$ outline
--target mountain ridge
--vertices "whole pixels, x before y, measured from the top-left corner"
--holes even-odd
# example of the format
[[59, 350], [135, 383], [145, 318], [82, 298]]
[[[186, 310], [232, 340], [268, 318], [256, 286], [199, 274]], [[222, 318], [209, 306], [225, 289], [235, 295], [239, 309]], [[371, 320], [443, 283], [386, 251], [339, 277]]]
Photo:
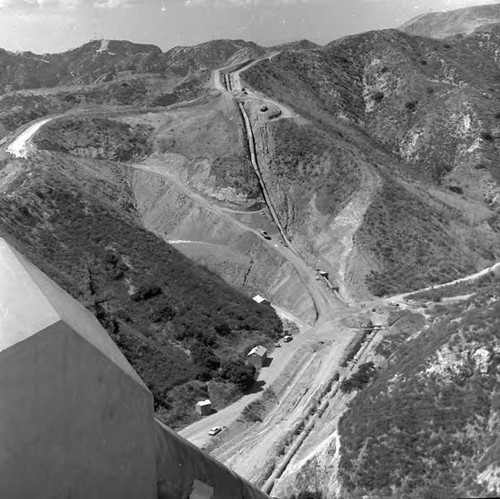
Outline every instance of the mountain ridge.
[[119, 72], [139, 73], [144, 72], [162, 73], [167, 70], [185, 76], [192, 71], [204, 68], [213, 69], [222, 64], [237, 52], [246, 49], [253, 53], [262, 53], [266, 51], [252, 42], [246, 42], [240, 39], [230, 40], [226, 39], [209, 41], [192, 46], [178, 46], [164, 52], [155, 45], [133, 43], [125, 40], [94, 40], [86, 43], [79, 47], [59, 53], [38, 55], [30, 52], [15, 53], [4, 50], [0, 51], [0, 88], [5, 92], [23, 89], [34, 89], [42, 87], [95, 83], [101, 80], [110, 81], [116, 78]]
[[[1, 164], [0, 230], [90, 307], [154, 390], [157, 407], [164, 420], [179, 427], [194, 420], [193, 402], [209, 395], [228, 404], [236, 395], [227, 385], [248, 389], [254, 373], [243, 365], [242, 357], [254, 343], [273, 344], [284, 327], [269, 308], [252, 303], [248, 295], [258, 292], [278, 304], [303, 327], [316, 307], [308, 289], [313, 286], [330, 299], [340, 289], [349, 302], [325, 307], [332, 316], [274, 353], [273, 370], [281, 352], [301, 344], [273, 394], [266, 390], [266, 402], [247, 406], [240, 421], [210, 445], [233, 465], [263, 484], [277, 473], [297, 441], [305, 441], [276, 487], [288, 495], [316, 487], [317, 498], [334, 488], [342, 496], [397, 497], [401, 492], [439, 498], [444, 487], [461, 494], [487, 491], [480, 482], [483, 473], [495, 473], [496, 439], [484, 455], [469, 440], [459, 443], [449, 431], [487, 443], [498, 412], [498, 283], [489, 281], [460, 285], [451, 294], [431, 286], [471, 274], [500, 260], [500, 92], [499, 29], [493, 24], [461, 37], [438, 40], [391, 29], [350, 36], [321, 47], [303, 41], [271, 52], [250, 42], [225, 40], [172, 50], [169, 56], [157, 51], [127, 53], [118, 63], [111, 54], [95, 55], [102, 45], [88, 47], [74, 60], [83, 67], [72, 81], [75, 86], [32, 95], [13, 92], [0, 99], [7, 111], [30, 103], [64, 105], [65, 116], [54, 119], [33, 138], [33, 156], [26, 160], [4, 157]], [[429, 401], [452, 395], [431, 413], [436, 417], [422, 430]], [[463, 484], [457, 479], [471, 458], [486, 465], [472, 469]], [[459, 363], [456, 386], [448, 390], [446, 371]], [[230, 454], [228, 438], [235, 444], [259, 441], [258, 445]], [[400, 298], [403, 292], [431, 287], [425, 297]], [[391, 469], [375, 464], [390, 462], [392, 444], [400, 457]], [[422, 437], [422, 444], [405, 456], [407, 442]], [[263, 185], [272, 197], [273, 216], [262, 195]], [[329, 397], [346, 389], [345, 398], [328, 405]], [[210, 71], [233, 61], [239, 70]], [[336, 425], [348, 399], [353, 410]], [[469, 418], [475, 412], [483, 418], [475, 425]], [[274, 220], [278, 219], [287, 238], [282, 238]], [[404, 412], [406, 398], [413, 411]], [[281, 397], [274, 411], [273, 396]]]
[[481, 28], [493, 24], [500, 23], [500, 4], [476, 6], [441, 12], [435, 12], [422, 14], [410, 20], [398, 27], [398, 29], [408, 34], [433, 38], [446, 38], [461, 35], [468, 35]]

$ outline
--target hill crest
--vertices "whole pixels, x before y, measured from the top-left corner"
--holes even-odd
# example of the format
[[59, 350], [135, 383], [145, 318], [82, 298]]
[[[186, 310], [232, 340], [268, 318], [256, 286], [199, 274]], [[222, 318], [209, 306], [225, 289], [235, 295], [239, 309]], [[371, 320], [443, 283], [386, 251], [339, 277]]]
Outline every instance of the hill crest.
[[399, 27], [398, 29], [408, 34], [413, 35], [442, 39], [458, 35], [469, 35], [477, 29], [491, 24], [500, 23], [500, 4], [469, 7], [455, 10], [440, 12], [434, 12], [420, 15], [408, 21]]

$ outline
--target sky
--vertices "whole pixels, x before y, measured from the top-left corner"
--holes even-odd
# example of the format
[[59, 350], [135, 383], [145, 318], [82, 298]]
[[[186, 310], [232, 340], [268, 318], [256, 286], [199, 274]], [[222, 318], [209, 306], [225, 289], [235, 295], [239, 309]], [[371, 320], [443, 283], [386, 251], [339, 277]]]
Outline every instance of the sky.
[[0, 47], [9, 50], [31, 51], [36, 53], [59, 52], [77, 47], [93, 39], [115, 39], [154, 44], [165, 50], [177, 45], [191, 45], [213, 39], [226, 38], [251, 40], [262, 45], [270, 45], [304, 38], [323, 44], [343, 36], [376, 29], [396, 27], [411, 18], [423, 13], [455, 9], [475, 5], [499, 3], [498, 1], [478, 0], [0, 0]]

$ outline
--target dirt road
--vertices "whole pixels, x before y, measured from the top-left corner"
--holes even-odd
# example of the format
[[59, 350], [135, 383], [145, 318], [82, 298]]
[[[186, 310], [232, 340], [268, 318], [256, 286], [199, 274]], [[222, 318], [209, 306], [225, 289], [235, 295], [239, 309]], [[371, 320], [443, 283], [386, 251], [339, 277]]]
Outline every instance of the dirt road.
[[[272, 209], [273, 195], [267, 189], [260, 174], [263, 189], [267, 194], [266, 201], [287, 246], [271, 241], [262, 240], [292, 264], [315, 304], [318, 317], [313, 327], [299, 335], [290, 343], [286, 343], [271, 354], [272, 364], [260, 371], [259, 380], [263, 388], [272, 388], [277, 398], [276, 405], [261, 423], [251, 425], [241, 433], [232, 435], [229, 427], [221, 446], [213, 451], [213, 455], [252, 482], [261, 482], [266, 479], [264, 469], [267, 463], [276, 457], [276, 447], [294, 427], [299, 422], [304, 420], [322, 390], [337, 370], [344, 351], [356, 330], [352, 325], [366, 310], [353, 303], [351, 308], [345, 307], [321, 281], [316, 280], [316, 273], [293, 247], [281, 225], [276, 211]], [[236, 225], [240, 231], [251, 232], [262, 239], [260, 232], [237, 219], [236, 212], [218, 205], [192, 189], [169, 172], [158, 163], [152, 161], [129, 165], [135, 169], [161, 175], [199, 205], [232, 224]], [[256, 391], [245, 396], [230, 406], [183, 429], [180, 434], [200, 447], [211, 439], [207, 433], [212, 426], [231, 426], [238, 418], [245, 407], [262, 395], [262, 391]], [[216, 70], [213, 74], [213, 86], [230, 100], [236, 96], [247, 106], [261, 106], [263, 101], [281, 110], [281, 115], [277, 119], [293, 118], [295, 114], [280, 103], [261, 95], [248, 88], [243, 94], [240, 73], [258, 61], [253, 61], [229, 74], [225, 73], [229, 89], [224, 86], [221, 76], [225, 70]], [[338, 221], [345, 229], [343, 236], [346, 240], [346, 249], [357, 228], [358, 217], [351, 214], [365, 210], [364, 202], [372, 192], [367, 188], [362, 201], [354, 200], [344, 211]], [[55, 118], [48, 118], [34, 123], [20, 134], [7, 148], [8, 152], [17, 157], [25, 157], [29, 154], [30, 140], [43, 126]], [[259, 171], [259, 158], [252, 141], [252, 123], [243, 106], [242, 113], [248, 135], [253, 165]], [[452, 284], [476, 279], [500, 268], [500, 263], [472, 275], [433, 288], [437, 289]], [[379, 303], [402, 300], [411, 293], [407, 293], [374, 302]], [[172, 244], [194, 244], [200, 241], [174, 240]], [[304, 444], [310, 448], [315, 438], [314, 431]], [[349, 256], [345, 253], [339, 256], [344, 260]], [[368, 179], [367, 185], [372, 185], [372, 179]]]
[[201, 446], [210, 440], [208, 432], [212, 426], [228, 426], [236, 421], [241, 414], [242, 410], [250, 403], [262, 395], [262, 389], [272, 386], [282, 373], [285, 367], [294, 357], [301, 348], [311, 340], [307, 332], [297, 336], [289, 343], [283, 343], [281, 347], [276, 349], [270, 354], [271, 364], [260, 372], [257, 383], [263, 387], [255, 392], [244, 396], [236, 402], [216, 413], [206, 417], [180, 431], [179, 434], [198, 446]]
[[[268, 190], [260, 170], [252, 124], [244, 105], [240, 101], [239, 108], [245, 125], [251, 161], [260, 184], [267, 205], [275, 223], [289, 251], [288, 260], [292, 262], [301, 276], [301, 280], [305, 283], [313, 298], [315, 304], [318, 319], [327, 320], [332, 317], [332, 311], [337, 309], [341, 301], [339, 297], [324, 289], [315, 279], [316, 275], [315, 270], [309, 266], [294, 247], [283, 228], [276, 210], [275, 210], [271, 194]], [[213, 76], [216, 88], [231, 96], [232, 89], [242, 89], [240, 73], [259, 61], [257, 60], [244, 65], [233, 72], [227, 73], [223, 84], [219, 72]], [[252, 90], [248, 89], [244, 99], [246, 105], [261, 105], [262, 97], [255, 97]], [[292, 117], [292, 113], [278, 102], [270, 99], [266, 99], [272, 106], [282, 109], [282, 113], [278, 119]]]
[[[264, 464], [273, 454], [274, 447], [307, 411], [314, 398], [335, 372], [344, 351], [355, 330], [343, 323], [347, 316], [359, 317], [359, 310], [346, 308], [323, 282], [316, 280], [316, 271], [307, 264], [293, 247], [281, 225], [277, 213], [273, 210], [272, 193], [268, 192], [259, 171], [257, 151], [253, 142], [252, 124], [248, 115], [243, 107], [242, 116], [246, 126], [251, 158], [265, 194], [266, 201], [285, 243], [279, 250], [294, 266], [314, 300], [318, 313], [318, 321], [307, 333], [297, 336], [293, 342], [274, 351], [272, 366], [262, 369], [258, 381], [265, 381], [265, 387], [272, 388], [278, 398], [277, 406], [262, 424], [250, 426], [243, 434], [231, 435], [231, 425], [240, 415], [245, 406], [261, 395], [256, 393], [248, 395], [229, 407], [184, 429], [179, 433], [195, 444], [202, 445], [210, 439], [208, 432], [211, 426], [228, 426], [224, 443], [212, 453], [216, 457], [252, 481], [258, 482]], [[238, 72], [245, 70], [246, 66], [226, 76], [223, 85], [220, 71], [214, 72], [214, 86], [229, 98], [233, 98], [232, 89], [236, 92], [242, 87]], [[262, 96], [258, 96], [248, 89], [245, 98], [245, 105], [262, 105]], [[269, 104], [284, 110], [283, 117], [291, 117], [292, 113], [270, 99], [266, 99]]]
[[155, 165], [144, 162], [131, 165], [135, 169], [146, 171], [157, 174], [166, 178], [171, 183], [187, 196], [206, 209], [214, 213], [219, 217], [238, 227], [241, 231], [248, 232], [252, 232], [261, 239], [274, 251], [278, 252], [287, 260], [292, 264], [308, 292], [312, 298], [318, 312], [321, 313], [323, 318], [329, 318], [339, 306], [339, 302], [334, 297], [331, 291], [323, 284], [315, 280], [315, 271], [311, 268], [295, 253], [288, 248], [271, 240], [267, 240], [263, 239], [259, 231], [247, 225], [231, 215], [230, 209], [223, 208], [194, 191], [187, 185], [180, 181], [165, 168], [160, 165]]
[[[316, 272], [301, 257], [293, 247], [281, 225], [277, 214], [273, 207], [272, 194], [268, 192], [259, 171], [257, 154], [253, 140], [252, 124], [243, 107], [242, 116], [246, 126], [251, 159], [264, 192], [267, 204], [286, 245], [278, 245], [278, 251], [293, 265], [313, 299], [318, 313], [318, 321], [307, 333], [297, 336], [294, 341], [273, 352], [273, 360], [270, 366], [262, 369], [258, 381], [265, 382], [264, 386], [274, 388], [282, 393], [279, 399], [279, 406], [258, 430], [252, 428], [247, 432], [225, 442], [223, 447], [214, 452], [215, 456], [232, 466], [239, 467], [240, 462], [248, 478], [253, 478], [246, 463], [255, 462], [254, 469], [256, 473], [269, 454], [276, 439], [281, 437], [299, 417], [324, 381], [330, 376], [353, 332], [350, 328], [339, 327], [340, 318], [345, 314], [339, 312], [345, 308], [328, 287], [316, 279]], [[204, 419], [182, 430], [180, 434], [197, 445], [202, 445], [211, 439], [207, 433], [212, 426], [230, 426], [240, 415], [242, 410], [251, 402], [259, 397], [260, 393], [251, 393], [223, 410]], [[215, 88], [224, 93], [228, 98], [232, 98], [231, 88], [242, 88], [238, 73], [249, 66], [245, 66], [234, 73], [228, 75], [222, 70], [214, 70], [213, 81]], [[255, 98], [258, 106], [263, 98], [248, 91], [248, 100]], [[268, 99], [269, 104], [282, 109], [281, 104]], [[290, 110], [284, 110], [283, 115], [292, 116]], [[276, 431], [277, 423], [282, 431]], [[325, 348], [317, 348], [321, 343]], [[228, 77], [232, 83], [228, 85]]]
[[6, 149], [6, 151], [16, 157], [21, 158], [26, 158], [29, 151], [30, 141], [34, 134], [38, 132], [44, 125], [55, 119], [55, 117], [50, 117], [36, 122], [31, 125], [19, 135], [16, 137]]
[[405, 304], [405, 300], [410, 296], [414, 294], [424, 292], [441, 289], [461, 283], [470, 282], [479, 279], [488, 275], [492, 275], [500, 272], [500, 262], [495, 264], [482, 270], [468, 276], [444, 283], [401, 294], [395, 295], [377, 300], [374, 300], [370, 302], [366, 302], [368, 306], [379, 304], [387, 304], [391, 303]]

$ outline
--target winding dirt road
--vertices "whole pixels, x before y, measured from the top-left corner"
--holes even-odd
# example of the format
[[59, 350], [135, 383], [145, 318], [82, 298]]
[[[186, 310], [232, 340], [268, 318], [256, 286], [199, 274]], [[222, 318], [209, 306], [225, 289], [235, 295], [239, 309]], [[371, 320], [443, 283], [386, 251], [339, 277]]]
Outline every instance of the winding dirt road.
[[[273, 204], [272, 194], [268, 191], [259, 169], [259, 160], [253, 139], [252, 123], [246, 109], [262, 105], [262, 101], [282, 111], [278, 119], [286, 119], [296, 117], [291, 110], [279, 103], [247, 88], [244, 94], [240, 74], [257, 61], [250, 61], [231, 72], [224, 68], [213, 71], [212, 85], [228, 99], [237, 99], [247, 133], [252, 163], [261, 183], [266, 202], [286, 246], [270, 241], [266, 243], [293, 265], [313, 300], [317, 311], [317, 321], [313, 327], [273, 352], [271, 365], [261, 370], [259, 377], [265, 388], [272, 387], [277, 396], [276, 405], [260, 424], [251, 425], [241, 433], [231, 435], [231, 428], [247, 405], [260, 397], [263, 393], [258, 391], [246, 395], [230, 406], [183, 429], [178, 433], [200, 447], [209, 441], [208, 430], [213, 426], [228, 426], [227, 435], [223, 435], [221, 445], [212, 452], [214, 456], [254, 483], [263, 480], [262, 470], [265, 463], [274, 456], [276, 444], [300, 421], [304, 421], [311, 407], [317, 400], [318, 395], [337, 370], [344, 351], [357, 329], [351, 325], [367, 311], [361, 304], [347, 307], [320, 281], [316, 280], [316, 272], [304, 260], [294, 248], [281, 224]], [[248, 226], [233, 216], [230, 209], [221, 207], [193, 190], [167, 171], [151, 164], [140, 163], [129, 166], [135, 169], [146, 171], [165, 177], [186, 195], [202, 206], [245, 231], [250, 231], [261, 237], [259, 231]], [[26, 158], [30, 151], [32, 138], [43, 126], [57, 117], [36, 121], [14, 139], [5, 150], [15, 157]], [[438, 289], [453, 284], [477, 279], [495, 271], [500, 271], [500, 262], [493, 266], [467, 277], [422, 290]], [[391, 301], [398, 301], [413, 293], [399, 295], [369, 302], [375, 304], [386, 304]], [[270, 491], [274, 482], [285, 469], [281, 467], [275, 469], [266, 488]], [[347, 210], [344, 215], [346, 228], [351, 221]], [[197, 241], [172, 241], [172, 244], [197, 243]], [[346, 240], [352, 236], [350, 226], [346, 230]]]
[[14, 139], [11, 143], [6, 149], [7, 152], [16, 157], [21, 158], [26, 158], [28, 155], [31, 140], [34, 135], [46, 124], [50, 122], [56, 118], [51, 116], [50, 118], [46, 118], [36, 122], [31, 125]]
[[[270, 366], [261, 370], [258, 381], [266, 387], [273, 386], [277, 380], [284, 377], [287, 369], [292, 361], [301, 362], [308, 357], [318, 341], [332, 342], [332, 326], [331, 321], [339, 309], [339, 303], [328, 288], [322, 282], [315, 279], [315, 273], [297, 254], [286, 247], [273, 241], [268, 241], [263, 239], [263, 243], [269, 245], [274, 251], [278, 251], [284, 258], [292, 264], [321, 314], [321, 318], [312, 329], [298, 336], [291, 342], [274, 351], [272, 355], [273, 360]], [[212, 426], [228, 426], [235, 422], [240, 415], [245, 406], [260, 397], [261, 393], [257, 392], [245, 396], [226, 408], [191, 425], [179, 432], [183, 436], [196, 445], [201, 446], [210, 440], [208, 432]], [[258, 230], [250, 227], [232, 216], [230, 210], [221, 207], [216, 203], [193, 191], [189, 186], [182, 182], [160, 165], [140, 163], [129, 165], [135, 169], [156, 174], [167, 179], [169, 183], [173, 184], [188, 197], [204, 208], [214, 213], [219, 217], [236, 226], [240, 231], [253, 232], [257, 237], [262, 238]], [[198, 241], [172, 240], [173, 245], [187, 243], [194, 244]], [[308, 376], [317, 370], [311, 366]], [[291, 377], [287, 383], [291, 383], [296, 377]], [[338, 338], [337, 343], [342, 343], [342, 338]], [[339, 353], [343, 350], [336, 348]]]

